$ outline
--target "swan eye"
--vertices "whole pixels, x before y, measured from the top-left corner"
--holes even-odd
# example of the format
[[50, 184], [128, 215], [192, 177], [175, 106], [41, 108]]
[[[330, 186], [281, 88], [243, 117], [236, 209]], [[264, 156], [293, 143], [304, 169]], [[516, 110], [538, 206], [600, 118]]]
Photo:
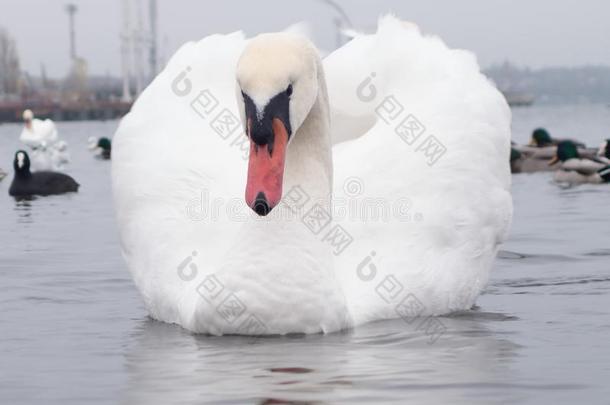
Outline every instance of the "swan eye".
[[291, 83], [287, 88], [286, 93], [289, 97], [291, 96], [293, 92], [293, 87]]

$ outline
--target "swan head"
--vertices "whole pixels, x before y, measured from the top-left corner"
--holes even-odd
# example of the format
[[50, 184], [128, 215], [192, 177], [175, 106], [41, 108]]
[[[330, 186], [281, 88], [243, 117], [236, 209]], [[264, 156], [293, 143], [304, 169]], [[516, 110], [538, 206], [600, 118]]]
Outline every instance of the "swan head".
[[33, 118], [34, 120], [34, 115], [32, 111], [33, 110], [27, 109], [23, 111], [22, 117], [25, 124], [27, 128], [30, 128]]
[[290, 141], [307, 117], [318, 96], [318, 54], [316, 48], [306, 38], [290, 33], [261, 34], [250, 41], [239, 59], [236, 73], [238, 105], [250, 144], [247, 184], [245, 194], [246, 202], [259, 216], [267, 215], [281, 200], [286, 153]]
[[16, 173], [29, 173], [30, 169], [30, 160], [28, 154], [23, 150], [18, 150], [15, 154], [13, 165], [14, 169]]

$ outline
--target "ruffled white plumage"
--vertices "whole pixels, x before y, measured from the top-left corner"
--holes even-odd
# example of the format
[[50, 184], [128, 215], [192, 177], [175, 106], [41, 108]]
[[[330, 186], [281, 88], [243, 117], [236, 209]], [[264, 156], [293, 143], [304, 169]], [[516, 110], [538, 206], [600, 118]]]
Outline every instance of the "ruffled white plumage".
[[[241, 34], [216, 35], [183, 46], [138, 100], [115, 134], [113, 149], [113, 188], [124, 254], [135, 281], [153, 318], [175, 323], [197, 332], [220, 333], [249, 333], [240, 328], [251, 314], [265, 325], [264, 333], [331, 331], [368, 321], [400, 316], [396, 308], [405, 297], [414, 296], [423, 308], [418, 315], [441, 314], [470, 307], [485, 286], [498, 245], [507, 233], [512, 213], [509, 166], [510, 112], [503, 98], [481, 74], [472, 53], [448, 49], [439, 39], [422, 36], [417, 29], [386, 16], [375, 35], [359, 36], [324, 60], [336, 141], [346, 140], [334, 147], [334, 199], [361, 207], [373, 198], [392, 208], [409, 198], [411, 218], [393, 216], [387, 221], [368, 221], [335, 213], [335, 224], [343, 227], [354, 240], [341, 254], [333, 258], [333, 249], [301, 224], [299, 218], [279, 227], [275, 216], [260, 220], [243, 204], [247, 145], [241, 127], [230, 134], [214, 132], [211, 125], [226, 108], [236, 118], [235, 65], [247, 42]], [[432, 134], [446, 147], [446, 153], [432, 166], [417, 145], [407, 145], [374, 111], [388, 95], [394, 95], [404, 109], [427, 127], [425, 136]], [[245, 312], [229, 323], [218, 309], [222, 303], [197, 291], [206, 282], [217, 280], [245, 306]], [[356, 95], [359, 85], [374, 71], [377, 97], [366, 101]], [[253, 241], [264, 246], [282, 245], [282, 254], [270, 268], [260, 249], [251, 247]], [[370, 252], [376, 275], [371, 281], [364, 281], [358, 269]], [[193, 279], [181, 277], [180, 264], [189, 261], [196, 265]], [[383, 292], [389, 279], [399, 281], [400, 292], [390, 296]], [[354, 194], [345, 185], [349, 179], [358, 181], [362, 191]], [[206, 114], [205, 99], [217, 106]], [[263, 223], [273, 228], [273, 233], [266, 233]], [[214, 205], [223, 207], [214, 213]]]
[[49, 120], [32, 119], [31, 124], [31, 128], [24, 127], [20, 136], [20, 141], [29, 147], [36, 148], [45, 142], [48, 146], [54, 144], [58, 138], [57, 130], [53, 121]]
[[[375, 35], [359, 36], [327, 58], [325, 65], [334, 122], [333, 135], [341, 139], [351, 138], [369, 125], [374, 125], [359, 139], [335, 146], [335, 196], [348, 200], [357, 199], [361, 207], [375, 200], [384, 201], [386, 206], [397, 207], [405, 197], [412, 204], [402, 221], [351, 221], [344, 226], [354, 238], [353, 249], [360, 256], [340, 255], [337, 268], [345, 270], [343, 284], [353, 286], [345, 290], [357, 322], [396, 316], [396, 306], [411, 293], [421, 303], [425, 314], [441, 314], [471, 307], [486, 284], [497, 247], [507, 234], [512, 215], [512, 200], [510, 194], [510, 170], [505, 162], [510, 146], [510, 112], [503, 97], [480, 72], [473, 54], [465, 51], [448, 49], [438, 38], [422, 36], [415, 26], [386, 17]], [[396, 129], [411, 114], [426, 128], [410, 146], [397, 135]], [[371, 251], [375, 251], [374, 262], [380, 274], [372, 282], [363, 283], [353, 270]], [[375, 288], [392, 274], [404, 289], [387, 303]], [[447, 151], [432, 165], [424, 152], [427, 138], [433, 135]], [[389, 123], [382, 120], [384, 101], [389, 96], [401, 104], [402, 113]], [[361, 83], [373, 75], [370, 85], [375, 86], [376, 97], [363, 99], [356, 94]], [[362, 194], [355, 197], [346, 194], [345, 187], [354, 176], [361, 182]]]
[[57, 130], [53, 121], [49, 119], [42, 120], [38, 119], [32, 119], [30, 128], [24, 127], [20, 136], [20, 141], [32, 150], [31, 157], [32, 170], [36, 171], [51, 170], [61, 170], [70, 160], [66, 142], [59, 139]]

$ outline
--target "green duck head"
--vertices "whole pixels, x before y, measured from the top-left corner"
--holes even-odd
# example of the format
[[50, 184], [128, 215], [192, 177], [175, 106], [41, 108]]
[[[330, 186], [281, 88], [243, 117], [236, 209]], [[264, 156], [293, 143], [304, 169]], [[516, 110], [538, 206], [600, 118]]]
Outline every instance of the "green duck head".
[[106, 138], [107, 137], [103, 137], [99, 139], [97, 143], [97, 147], [98, 147], [105, 151], [110, 151], [111, 149], [111, 143], [110, 139]]
[[530, 143], [531, 146], [542, 147], [549, 146], [553, 144], [552, 138], [546, 129], [542, 128], [538, 128], [533, 131]]
[[510, 157], [510, 161], [511, 163], [521, 158], [522, 157], [522, 153], [518, 150], [514, 148], [511, 147]]
[[110, 159], [110, 156], [112, 152], [112, 142], [109, 138], [101, 137], [97, 142], [97, 148], [96, 148], [99, 152], [98, 158], [99, 157], [106, 160]]
[[556, 157], [559, 161], [564, 162], [570, 159], [576, 158], [577, 160], [579, 157], [577, 146], [573, 142], [568, 140], [569, 141], [564, 141], [560, 142], [557, 146]]

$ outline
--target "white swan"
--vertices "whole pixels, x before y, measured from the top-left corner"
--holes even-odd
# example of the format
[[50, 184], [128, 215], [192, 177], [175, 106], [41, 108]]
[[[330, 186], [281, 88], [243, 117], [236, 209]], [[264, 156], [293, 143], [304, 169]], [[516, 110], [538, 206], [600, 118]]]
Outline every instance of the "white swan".
[[42, 120], [34, 118], [34, 114], [30, 109], [23, 112], [24, 127], [20, 136], [20, 141], [32, 150], [32, 169], [36, 171], [54, 171], [63, 169], [70, 160], [67, 143], [59, 139], [57, 130], [53, 121], [49, 119]]
[[24, 110], [23, 115], [24, 127], [20, 136], [20, 141], [30, 148], [37, 148], [44, 142], [48, 145], [54, 144], [58, 139], [58, 135], [56, 127], [52, 120], [48, 119], [42, 120], [35, 118], [33, 112], [30, 110]]
[[[512, 215], [508, 158], [510, 147], [510, 112], [502, 96], [481, 74], [472, 53], [448, 49], [438, 38], [422, 36], [416, 27], [385, 16], [376, 34], [359, 36], [321, 62], [316, 49], [304, 38], [288, 34], [265, 34], [248, 41], [240, 33], [213, 36], [183, 46], [125, 116], [115, 136], [112, 165], [114, 197], [124, 256], [151, 316], [204, 334], [272, 334], [329, 332], [380, 319], [403, 317], [410, 325], [417, 316], [442, 314], [470, 308], [485, 286], [497, 250], [508, 230]], [[252, 143], [243, 134], [238, 115], [244, 121]]]

